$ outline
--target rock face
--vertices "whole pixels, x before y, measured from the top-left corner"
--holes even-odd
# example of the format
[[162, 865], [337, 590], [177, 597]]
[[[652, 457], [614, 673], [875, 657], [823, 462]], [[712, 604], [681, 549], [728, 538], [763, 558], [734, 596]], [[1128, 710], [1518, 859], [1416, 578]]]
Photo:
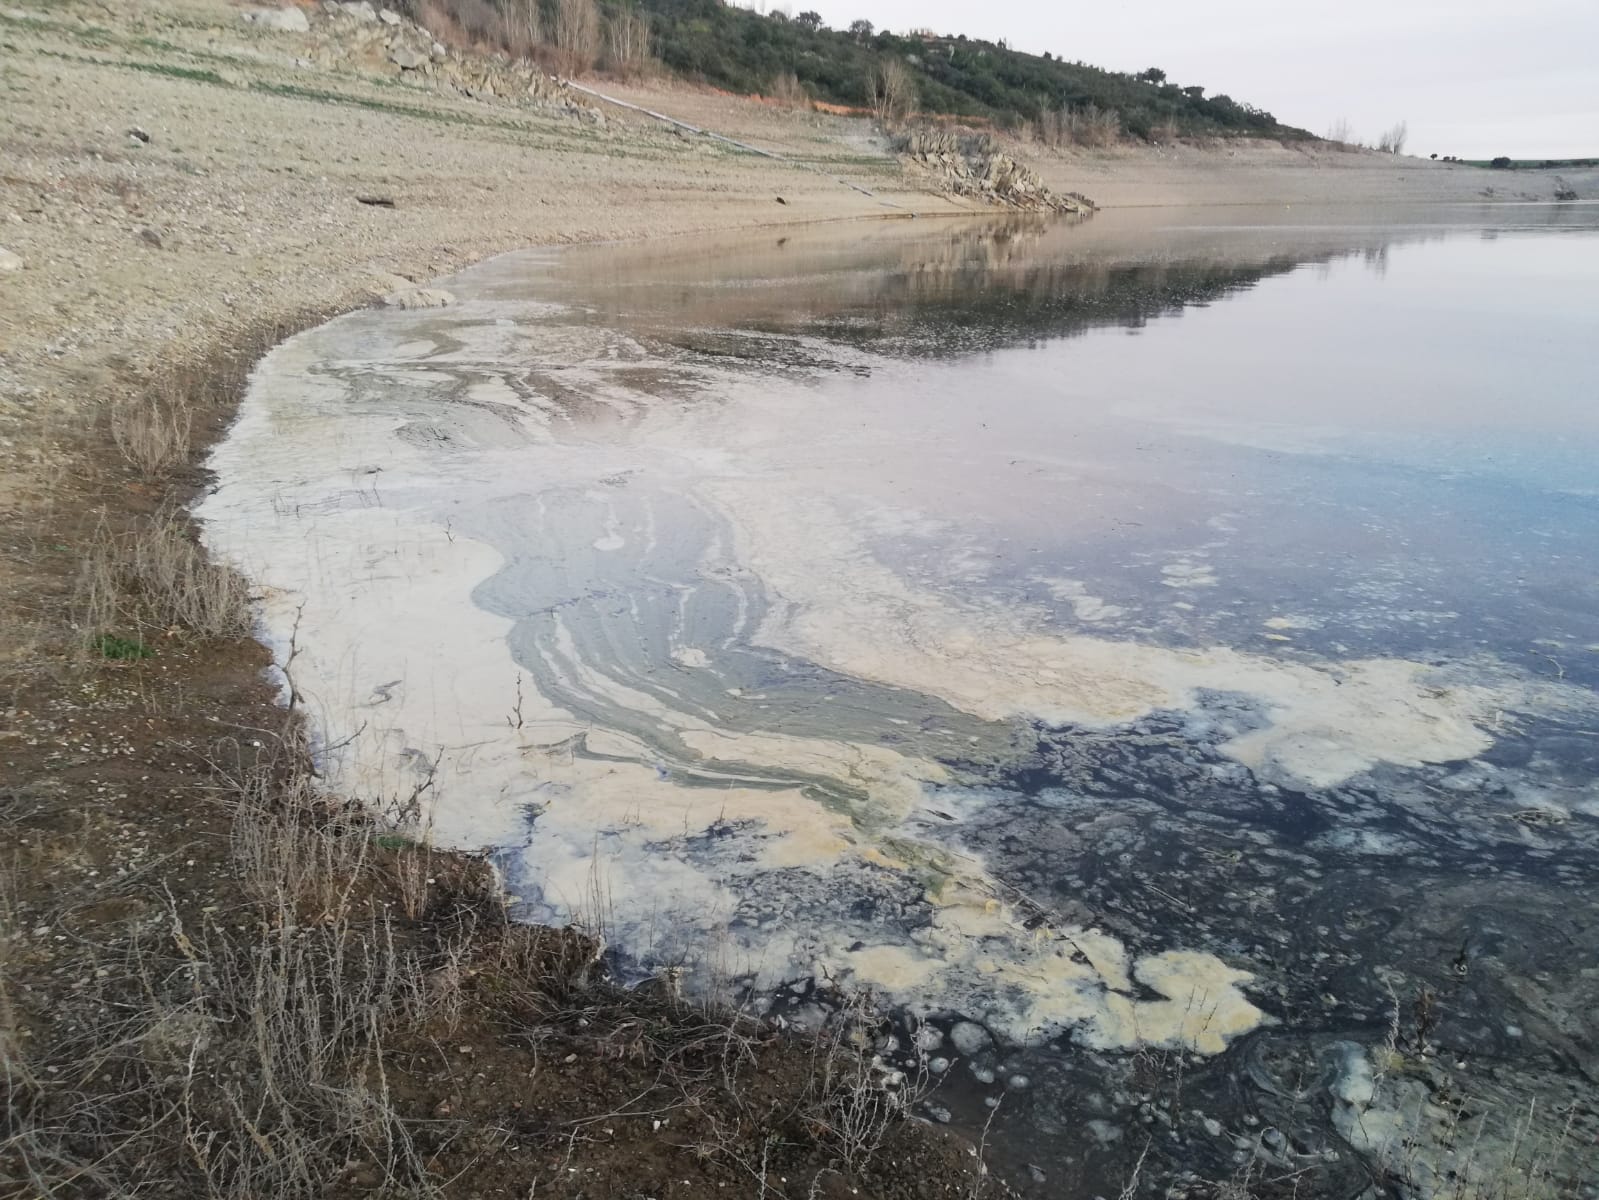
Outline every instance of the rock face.
[[1084, 215], [1094, 212], [1098, 206], [1080, 193], [1057, 193], [1048, 188], [1034, 171], [1003, 152], [995, 139], [988, 134], [963, 134], [956, 131], [926, 128], [911, 131], [902, 140], [901, 151], [909, 160], [941, 177], [945, 189], [952, 194], [979, 198], [988, 202], [1028, 211], [1048, 211]]
[[306, 33], [310, 32], [310, 24], [305, 12], [299, 8], [289, 7], [280, 8], [259, 8], [246, 11], [243, 15], [244, 20], [261, 28], [281, 32]]
[[[437, 41], [429, 31], [390, 8], [376, 6], [369, 0], [322, 0], [311, 28], [310, 63], [321, 68], [344, 68], [397, 74], [408, 83], [462, 95], [479, 101], [530, 106], [566, 114], [602, 127], [606, 120], [596, 104], [528, 61], [514, 61], [502, 55], [479, 55], [456, 53]], [[291, 12], [303, 20], [302, 10], [256, 10], [256, 12]]]

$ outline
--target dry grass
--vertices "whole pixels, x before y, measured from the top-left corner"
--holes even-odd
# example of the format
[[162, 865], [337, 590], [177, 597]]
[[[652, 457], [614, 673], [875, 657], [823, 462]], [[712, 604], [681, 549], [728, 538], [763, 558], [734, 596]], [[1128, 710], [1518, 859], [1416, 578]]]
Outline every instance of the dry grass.
[[185, 398], [180, 395], [162, 397], [153, 394], [146, 397], [126, 400], [113, 406], [110, 419], [111, 436], [123, 456], [144, 479], [153, 480], [162, 478], [175, 466], [187, 459], [194, 414]]
[[[1113, 109], [1103, 109], [1092, 103], [1079, 107], [1064, 106], [1057, 110], [1043, 114], [1038, 123], [1037, 136], [1044, 145], [1057, 149], [1069, 146], [1101, 148], [1115, 144], [1121, 136], [1121, 116]], [[1175, 140], [1175, 128], [1170, 135]]]
[[74, 620], [85, 645], [93, 645], [106, 636], [136, 635], [141, 640], [189, 633], [205, 638], [247, 637], [251, 628], [248, 588], [242, 575], [211, 560], [194, 539], [191, 521], [177, 509], [164, 509], [130, 531], [119, 534], [102, 525], [90, 542], [82, 560], [73, 603]]
[[768, 89], [767, 97], [790, 109], [798, 109], [810, 107], [811, 100], [794, 71], [784, 71], [774, 77]]

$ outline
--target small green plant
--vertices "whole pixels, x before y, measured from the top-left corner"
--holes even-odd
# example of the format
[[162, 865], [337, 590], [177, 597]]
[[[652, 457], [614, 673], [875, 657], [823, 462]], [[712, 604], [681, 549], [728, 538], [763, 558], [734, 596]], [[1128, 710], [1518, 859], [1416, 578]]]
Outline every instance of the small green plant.
[[152, 657], [155, 652], [141, 641], [110, 634], [101, 634], [93, 642], [94, 649], [105, 659], [119, 661], [135, 661]]

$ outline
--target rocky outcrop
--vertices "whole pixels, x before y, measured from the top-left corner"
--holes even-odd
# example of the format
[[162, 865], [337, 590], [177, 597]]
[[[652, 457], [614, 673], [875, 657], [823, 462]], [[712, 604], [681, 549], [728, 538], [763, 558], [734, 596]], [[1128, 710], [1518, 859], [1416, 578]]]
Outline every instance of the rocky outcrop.
[[1085, 215], [1096, 211], [1097, 205], [1080, 193], [1058, 193], [1049, 188], [1033, 170], [1006, 154], [994, 138], [986, 134], [970, 134], [941, 129], [916, 129], [903, 136], [899, 151], [914, 164], [933, 173], [945, 192], [1025, 211], [1055, 212]]
[[[352, 69], [397, 76], [405, 82], [489, 102], [529, 105], [562, 112], [601, 126], [606, 121], [594, 103], [533, 64], [499, 55], [462, 54], [443, 45], [426, 29], [389, 8], [376, 6], [367, 0], [323, 0], [310, 26], [309, 62], [324, 69]], [[304, 20], [304, 11], [292, 10]]]

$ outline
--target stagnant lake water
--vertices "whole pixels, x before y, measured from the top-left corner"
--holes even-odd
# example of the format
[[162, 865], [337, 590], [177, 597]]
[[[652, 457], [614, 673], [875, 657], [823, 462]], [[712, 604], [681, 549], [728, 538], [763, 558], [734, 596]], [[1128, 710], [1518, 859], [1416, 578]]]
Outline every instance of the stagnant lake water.
[[1360, 1197], [1380, 1177], [1420, 1195], [1599, 1195], [1599, 209], [1568, 205], [1369, 215], [1290, 210], [1100, 215], [1090, 222], [900, 221], [509, 255], [443, 282], [459, 299], [442, 311], [359, 311], [289, 341], [262, 363], [202, 510], [209, 541], [261, 584], [265, 635], [292, 663], [338, 788], [429, 829], [438, 842], [491, 850], [528, 919], [601, 923], [624, 976], [683, 966], [694, 986], [733, 986], [800, 1027], [822, 1024], [844, 993], [865, 992], [896, 1017], [883, 1054], [929, 1089], [916, 1111], [978, 1132], [996, 1169], [1026, 1195], [1207, 1194], [1194, 1180], [1246, 1182], [1260, 1193]]

